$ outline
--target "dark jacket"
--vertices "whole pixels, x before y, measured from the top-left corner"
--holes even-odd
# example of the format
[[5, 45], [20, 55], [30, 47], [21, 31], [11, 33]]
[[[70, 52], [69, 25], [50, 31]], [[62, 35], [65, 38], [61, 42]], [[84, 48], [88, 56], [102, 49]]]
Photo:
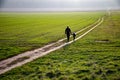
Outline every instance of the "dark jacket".
[[68, 26], [65, 30], [65, 34], [68, 35], [70, 35], [71, 34], [71, 30]]

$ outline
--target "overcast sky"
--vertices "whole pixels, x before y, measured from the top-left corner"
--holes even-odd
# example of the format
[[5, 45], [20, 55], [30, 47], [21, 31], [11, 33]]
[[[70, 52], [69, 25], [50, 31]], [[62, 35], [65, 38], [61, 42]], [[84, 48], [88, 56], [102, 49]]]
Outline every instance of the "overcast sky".
[[44, 10], [42, 11], [47, 10], [99, 10], [114, 9], [120, 9], [120, 0], [0, 0], [0, 10], [7, 10], [12, 11], [16, 10], [14, 11], [18, 10], [17, 11], [21, 10], [26, 11], [26, 10], [30, 11], [29, 10], [31, 11], [42, 10], [40, 11]]

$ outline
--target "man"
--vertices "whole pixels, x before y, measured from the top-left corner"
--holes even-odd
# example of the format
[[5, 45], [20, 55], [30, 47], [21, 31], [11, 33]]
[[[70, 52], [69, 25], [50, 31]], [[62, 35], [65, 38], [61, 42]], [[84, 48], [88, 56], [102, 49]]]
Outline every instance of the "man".
[[67, 41], [69, 42], [70, 35], [71, 33], [71, 29], [67, 26], [66, 30], [65, 28], [65, 33], [67, 37]]

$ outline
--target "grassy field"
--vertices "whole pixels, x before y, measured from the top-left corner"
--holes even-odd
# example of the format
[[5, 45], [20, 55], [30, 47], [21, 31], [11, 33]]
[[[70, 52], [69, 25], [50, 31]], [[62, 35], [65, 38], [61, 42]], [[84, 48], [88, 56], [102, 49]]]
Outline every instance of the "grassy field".
[[71, 26], [69, 27], [73, 30], [71, 31], [77, 31], [93, 23], [100, 17], [105, 13], [101, 12], [66, 12], [62, 12], [60, 13], [0, 13], [0, 60], [3, 59], [7, 58], [12, 56], [23, 52], [29, 50], [40, 47], [46, 44], [56, 41], [66, 36], [64, 34], [64, 28], [65, 30], [66, 26]]
[[24, 80], [120, 80], [120, 16], [120, 12], [112, 12], [110, 16], [106, 16], [105, 19], [105, 20], [102, 25], [99, 26], [94, 30], [83, 38], [61, 49], [51, 53], [48, 55], [38, 59], [25, 65], [24, 65], [21, 67], [16, 68], [0, 76], [0, 79], [3, 80], [17, 80], [15, 79]]

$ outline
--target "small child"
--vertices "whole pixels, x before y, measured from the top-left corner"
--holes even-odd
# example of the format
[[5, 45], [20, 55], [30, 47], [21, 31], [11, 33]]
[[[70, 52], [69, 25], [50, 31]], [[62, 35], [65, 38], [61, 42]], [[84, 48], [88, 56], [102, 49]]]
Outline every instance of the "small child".
[[73, 35], [73, 40], [75, 40], [76, 35], [74, 31], [72, 35]]

